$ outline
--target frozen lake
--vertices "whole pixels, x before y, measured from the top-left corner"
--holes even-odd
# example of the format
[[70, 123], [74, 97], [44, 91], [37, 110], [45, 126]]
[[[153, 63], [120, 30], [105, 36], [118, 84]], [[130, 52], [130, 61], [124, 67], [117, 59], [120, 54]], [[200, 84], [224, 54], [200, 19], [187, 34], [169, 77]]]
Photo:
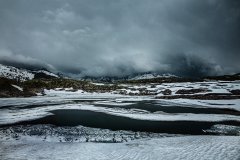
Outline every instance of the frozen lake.
[[[224, 149], [226, 155], [218, 158], [238, 159], [239, 155], [240, 113], [237, 100], [224, 101], [222, 104], [218, 105], [211, 103], [188, 101], [183, 104], [184, 100], [178, 102], [174, 100], [157, 100], [151, 97], [126, 96], [111, 94], [88, 94], [77, 96], [75, 94], [69, 95], [49, 95], [42, 97], [1, 99], [0, 108], [0, 140], [1, 146], [0, 159], [6, 159], [13, 158], [14, 154], [16, 159], [41, 159], [41, 157], [49, 159], [52, 154], [54, 154], [54, 159], [63, 159], [57, 148], [66, 147], [70, 147], [72, 151], [65, 149], [66, 154], [79, 152], [76, 154], [83, 159], [91, 159], [94, 155], [86, 155], [83, 151], [85, 149], [94, 150], [104, 157], [95, 159], [128, 159], [135, 156], [136, 159], [152, 159], [156, 156], [161, 156], [170, 159], [177, 156], [176, 150], [185, 153], [187, 158], [191, 158], [193, 154], [197, 154], [202, 155], [201, 148], [209, 147], [214, 151], [207, 154], [218, 154], [219, 148], [214, 149], [214, 144], [208, 139], [219, 141], [215, 143]], [[154, 152], [144, 155], [145, 150], [161, 150], [162, 153]], [[184, 145], [179, 145], [183, 143], [190, 146], [199, 145], [199, 147], [192, 149]], [[28, 154], [33, 150], [38, 150], [36, 154]], [[53, 150], [52, 153], [47, 152], [46, 148]], [[139, 156], [129, 152], [139, 152]], [[101, 147], [110, 148], [109, 150], [101, 149]], [[82, 151], [78, 151], [78, 148], [82, 148]], [[231, 140], [235, 142], [230, 144]], [[164, 150], [167, 146], [168, 150]], [[139, 149], [142, 147], [146, 149]]]

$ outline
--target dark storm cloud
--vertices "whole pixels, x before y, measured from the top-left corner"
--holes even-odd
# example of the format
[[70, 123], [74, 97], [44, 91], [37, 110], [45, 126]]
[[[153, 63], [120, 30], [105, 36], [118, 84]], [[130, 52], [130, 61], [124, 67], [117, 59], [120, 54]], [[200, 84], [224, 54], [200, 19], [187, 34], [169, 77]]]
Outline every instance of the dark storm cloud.
[[30, 65], [40, 65], [53, 70], [76, 74], [95, 76], [108, 75], [120, 76], [138, 72], [147, 72], [151, 71], [164, 73], [167, 72], [183, 75], [193, 76], [239, 72], [240, 68], [239, 62], [240, 58], [240, 1], [236, 0], [205, 0], [201, 1], [183, 0], [121, 0], [117, 1], [107, 0], [54, 0], [50, 1], [46, 0], [35, 1], [25, 0], [17, 1], [19, 0], [8, 1], [0, 0], [0, 62]]

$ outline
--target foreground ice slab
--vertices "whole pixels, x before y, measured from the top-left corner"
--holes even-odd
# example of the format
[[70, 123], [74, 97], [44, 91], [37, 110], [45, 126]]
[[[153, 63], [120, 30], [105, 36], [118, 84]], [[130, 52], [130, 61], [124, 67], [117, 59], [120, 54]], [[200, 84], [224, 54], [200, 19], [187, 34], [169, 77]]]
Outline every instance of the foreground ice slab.
[[208, 159], [221, 160], [236, 160], [240, 159], [240, 138], [236, 136], [188, 136], [184, 137], [176, 137], [138, 140], [124, 143], [62, 143], [27, 141], [18, 141], [14, 142], [10, 141], [0, 141], [0, 160], [15, 159], [61, 159], [65, 160], [69, 159], [82, 160], [91, 160], [95, 159], [100, 160], [126, 160], [130, 159], [137, 160], [155, 160], [159, 159], [170, 160], [176, 159], [193, 160], [204, 160]]

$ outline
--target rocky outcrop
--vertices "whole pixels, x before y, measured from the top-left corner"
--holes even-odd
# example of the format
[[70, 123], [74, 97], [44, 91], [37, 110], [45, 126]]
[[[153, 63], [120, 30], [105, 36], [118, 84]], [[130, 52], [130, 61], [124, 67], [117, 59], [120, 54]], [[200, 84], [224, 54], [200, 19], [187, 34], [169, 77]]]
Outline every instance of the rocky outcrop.
[[203, 93], [209, 91], [207, 89], [203, 89], [199, 88], [200, 89], [181, 89], [176, 92], [176, 94], [190, 94]]
[[160, 93], [164, 94], [162, 95], [171, 95], [172, 93], [173, 92], [169, 89], [166, 89]]
[[230, 92], [234, 95], [240, 95], [240, 89], [235, 89], [237, 90], [231, 90]]
[[28, 90], [22, 89], [21, 90], [20, 84], [19, 82], [12, 80], [6, 78], [0, 77], [0, 97], [6, 97], [4, 98], [13, 97], [27, 97], [34, 96], [37, 94], [34, 92], [32, 92]]

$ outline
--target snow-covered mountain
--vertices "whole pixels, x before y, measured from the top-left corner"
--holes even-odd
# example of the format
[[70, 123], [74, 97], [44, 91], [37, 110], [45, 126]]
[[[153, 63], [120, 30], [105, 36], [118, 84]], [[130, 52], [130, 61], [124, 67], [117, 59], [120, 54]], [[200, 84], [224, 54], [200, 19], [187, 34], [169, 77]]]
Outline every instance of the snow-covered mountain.
[[136, 80], [155, 79], [153, 78], [181, 78], [177, 76], [172, 74], [166, 74], [150, 73], [143, 73], [141, 74], [135, 74], [121, 77], [113, 76], [103, 76], [97, 77], [87, 76], [78, 78], [74, 77], [76, 78], [74, 79], [85, 80], [96, 82], [108, 82], [113, 83], [117, 81], [121, 81]]
[[146, 79], [161, 78], [166, 78], [177, 77], [177, 76], [170, 74], [163, 74], [151, 73], [148, 73], [139, 75], [136, 76], [128, 79], [131, 80], [139, 80]]
[[[0, 77], [4, 77], [9, 79], [13, 79], [19, 81], [24, 81], [33, 79], [44, 78], [56, 78], [63, 77], [67, 78], [67, 77], [56, 74], [53, 73], [43, 69], [41, 70], [33, 70], [35, 71], [30, 70], [17, 68], [12, 66], [8, 66], [0, 64]], [[181, 78], [177, 76], [172, 74], [166, 73], [168, 74], [149, 73], [143, 73], [141, 74], [135, 74], [122, 77], [112, 76], [107, 76], [95, 77], [89, 76], [81, 77], [81, 78], [70, 75], [67, 76], [70, 77], [74, 79], [85, 80], [96, 82], [110, 82], [112, 83], [117, 81], [136, 80], [144, 80], [158, 78]]]
[[43, 77], [48, 78], [52, 77], [53, 78], [58, 78], [59, 76], [55, 74], [45, 70], [29, 71], [31, 70], [21, 69], [12, 66], [8, 66], [0, 64], [0, 77], [4, 77], [9, 79], [13, 79], [19, 81], [23, 81], [30, 80], [35, 78], [39, 78]]
[[111, 76], [113, 77], [109, 76], [94, 77], [90, 76], [84, 76], [86, 77], [76, 78], [80, 80], [85, 80], [95, 82], [111, 83], [113, 83], [119, 81], [128, 80], [128, 77], [119, 77]]

